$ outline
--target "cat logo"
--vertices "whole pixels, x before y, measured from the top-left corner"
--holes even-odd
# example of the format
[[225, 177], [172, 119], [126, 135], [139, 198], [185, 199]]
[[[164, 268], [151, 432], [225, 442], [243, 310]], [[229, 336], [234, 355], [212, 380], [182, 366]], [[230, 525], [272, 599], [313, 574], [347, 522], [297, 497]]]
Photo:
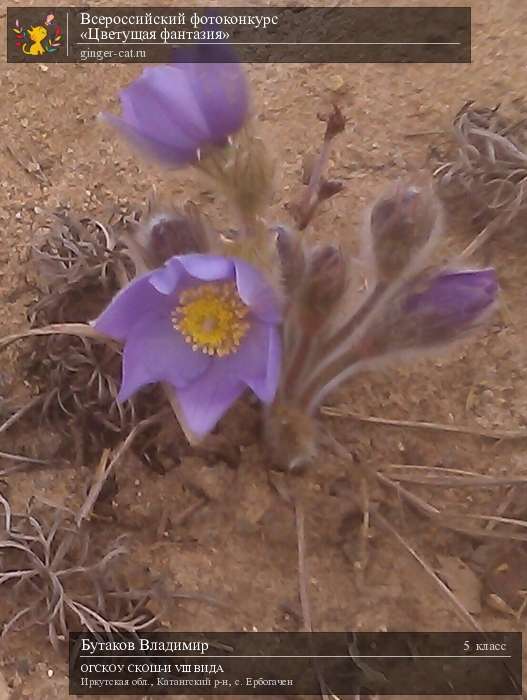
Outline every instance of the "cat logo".
[[57, 23], [53, 14], [49, 14], [43, 23], [38, 25], [32, 26], [26, 29], [22, 28], [18, 19], [15, 22], [15, 26], [13, 29], [16, 39], [16, 46], [21, 49], [23, 53], [29, 56], [42, 56], [46, 54], [56, 52], [61, 45], [62, 41], [62, 31], [60, 27]]

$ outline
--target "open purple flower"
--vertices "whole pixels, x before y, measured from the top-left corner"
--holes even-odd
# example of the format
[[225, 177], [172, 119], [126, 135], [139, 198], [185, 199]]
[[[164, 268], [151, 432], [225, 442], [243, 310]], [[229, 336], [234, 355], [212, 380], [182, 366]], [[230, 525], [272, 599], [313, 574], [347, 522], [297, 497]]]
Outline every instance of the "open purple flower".
[[123, 377], [118, 400], [124, 401], [140, 388], [151, 383], [166, 382], [174, 388], [186, 424], [195, 435], [201, 437], [208, 433], [236, 399], [249, 386], [264, 403], [270, 403], [275, 395], [279, 378], [281, 361], [281, 343], [278, 325], [281, 319], [280, 309], [274, 292], [256, 269], [241, 260], [202, 254], [191, 254], [170, 258], [165, 265], [136, 279], [121, 291], [93, 324], [97, 331], [124, 342]]
[[141, 76], [120, 92], [122, 118], [107, 113], [102, 116], [115, 126], [136, 145], [168, 165], [181, 166], [197, 160], [201, 153], [211, 146], [222, 146], [226, 144], [229, 136], [238, 131], [245, 122], [248, 111], [248, 87], [242, 66], [236, 62], [224, 63], [226, 46], [208, 47], [205, 59], [211, 62], [187, 62], [194, 54], [181, 51], [182, 59], [177, 63], [146, 68]]

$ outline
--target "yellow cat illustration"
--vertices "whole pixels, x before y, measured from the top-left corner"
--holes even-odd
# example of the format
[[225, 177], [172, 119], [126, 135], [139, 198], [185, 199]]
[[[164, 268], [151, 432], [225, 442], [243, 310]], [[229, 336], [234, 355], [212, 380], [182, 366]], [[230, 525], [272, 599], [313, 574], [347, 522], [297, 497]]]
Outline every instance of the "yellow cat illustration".
[[28, 51], [26, 50], [27, 44], [25, 43], [22, 48], [24, 53], [27, 55], [42, 55], [46, 52], [42, 45], [42, 43], [47, 36], [48, 32], [44, 26], [37, 26], [27, 30], [27, 33], [32, 43]]

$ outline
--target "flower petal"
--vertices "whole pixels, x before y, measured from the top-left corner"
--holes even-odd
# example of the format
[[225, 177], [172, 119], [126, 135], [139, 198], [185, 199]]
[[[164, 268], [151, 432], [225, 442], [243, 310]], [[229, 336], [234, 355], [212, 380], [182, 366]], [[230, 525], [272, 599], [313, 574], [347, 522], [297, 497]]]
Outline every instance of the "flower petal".
[[[178, 47], [172, 52], [172, 61], [177, 64], [186, 63], [194, 64], [199, 63], [209, 63], [213, 64], [222, 63], [239, 63], [239, 58], [234, 49], [228, 42], [220, 41], [215, 41], [214, 43], [206, 44], [195, 44], [187, 45], [182, 48]], [[214, 15], [209, 8], [206, 14], [209, 18], [207, 24], [209, 29], [222, 29]]]
[[477, 270], [443, 271], [430, 281], [427, 288], [423, 291], [410, 297], [406, 303], [406, 308], [412, 312], [426, 311], [443, 316], [445, 320], [449, 320], [453, 325], [469, 323], [496, 300], [498, 285], [496, 273], [493, 268]]
[[[229, 135], [239, 130], [243, 124], [247, 115], [249, 103], [249, 91], [245, 72], [232, 46], [225, 42], [216, 42], [212, 44], [205, 44], [177, 49], [174, 54], [174, 62], [180, 64], [189, 63], [192, 77], [189, 81], [193, 88], [196, 99], [207, 122], [214, 142], [220, 143]], [[209, 9], [207, 13], [207, 26], [212, 29], [221, 29], [217, 16]]]
[[[176, 71], [164, 66], [159, 66], [152, 69], [146, 69], [141, 76], [127, 87], [120, 91], [119, 95], [122, 107], [122, 116], [123, 120], [140, 131], [144, 136], [165, 143], [167, 147], [173, 147], [187, 149], [195, 148], [197, 136], [182, 128], [183, 119], [181, 111], [177, 111], [177, 106], [173, 106], [170, 96], [174, 92], [174, 99], [185, 97], [188, 90], [185, 79], [177, 81], [178, 76]], [[156, 73], [159, 69], [168, 69], [172, 79]], [[197, 106], [194, 111], [198, 114]]]
[[168, 164], [181, 165], [196, 160], [198, 148], [211, 141], [211, 133], [207, 122], [195, 97], [191, 82], [193, 78], [190, 66], [163, 65], [145, 69], [140, 77], [119, 93], [122, 109], [122, 119], [110, 115], [102, 116], [138, 146]]
[[142, 316], [151, 312], [167, 309], [167, 314], [170, 307], [167, 299], [157, 291], [150, 283], [150, 272], [133, 281], [119, 292], [113, 299], [109, 305], [91, 325], [98, 331], [118, 340], [125, 340], [135, 325]]
[[247, 116], [249, 100], [249, 93], [244, 70], [239, 63], [222, 63], [212, 62], [194, 64], [193, 69], [194, 76], [191, 83], [197, 100], [204, 116], [207, 121], [209, 129], [215, 142], [220, 142], [241, 128]]
[[245, 388], [244, 383], [225, 373], [219, 362], [213, 361], [205, 373], [197, 380], [184, 389], [180, 389], [177, 393], [177, 397], [186, 425], [197, 437], [201, 438], [211, 431], [233, 403], [240, 397]]
[[272, 401], [276, 392], [280, 375], [281, 359], [281, 341], [279, 332], [276, 326], [253, 320], [251, 328], [241, 343], [237, 352], [214, 360], [222, 369], [226, 376], [239, 379], [249, 386], [263, 402], [268, 403]]
[[263, 321], [270, 323], [278, 323], [281, 319], [281, 310], [279, 301], [276, 293], [264, 277], [257, 269], [245, 262], [239, 259], [233, 259], [236, 272], [236, 280], [238, 292], [241, 298], [251, 309], [256, 316]]
[[200, 352], [194, 352], [180, 333], [173, 328], [169, 314], [148, 314], [137, 322], [128, 338], [123, 355], [123, 377], [118, 400], [124, 401], [140, 388], [148, 384], [165, 381], [177, 388], [185, 387], [202, 375], [212, 363], [211, 358]]
[[175, 256], [165, 262], [163, 266], [150, 273], [150, 283], [161, 295], [172, 295], [185, 279], [187, 277], [181, 264], [179, 257]]
[[[171, 143], [173, 138], [185, 137], [197, 147], [211, 138], [209, 125], [195, 96], [194, 78], [190, 66], [169, 64], [146, 68], [139, 79], [128, 88], [137, 90], [143, 88], [146, 99], [140, 100], [140, 92], [134, 96], [134, 106], [144, 107], [146, 113], [140, 123], [148, 123], [149, 118], [148, 107], [155, 107], [164, 112], [168, 121], [168, 131], [164, 133], [166, 140]], [[149, 92], [151, 96], [149, 105]]]
[[253, 380], [248, 377], [247, 381], [249, 385], [262, 402], [269, 404], [274, 400], [277, 391], [280, 378], [282, 359], [282, 349], [281, 338], [279, 330], [276, 326], [269, 326], [269, 338], [267, 362], [265, 378]]
[[230, 278], [233, 276], [233, 264], [231, 260], [222, 256], [198, 254], [191, 254], [183, 256], [177, 258], [188, 274], [197, 279], [205, 281], [211, 281]]
[[131, 125], [115, 115], [108, 113], [103, 113], [99, 115], [101, 119], [115, 128], [135, 147], [145, 155], [153, 157], [161, 163], [168, 166], [182, 166], [191, 162], [197, 158], [196, 150], [190, 146], [183, 146], [177, 147], [173, 144], [169, 147], [166, 143], [154, 138], [145, 136], [140, 129]]

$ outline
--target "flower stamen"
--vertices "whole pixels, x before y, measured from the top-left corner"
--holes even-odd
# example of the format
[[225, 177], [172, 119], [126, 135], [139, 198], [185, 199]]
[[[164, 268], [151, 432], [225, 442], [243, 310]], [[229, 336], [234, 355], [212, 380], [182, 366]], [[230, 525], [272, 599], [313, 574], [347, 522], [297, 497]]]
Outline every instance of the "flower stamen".
[[180, 297], [179, 304], [171, 314], [173, 327], [181, 333], [187, 343], [191, 345], [194, 351], [200, 351], [208, 355], [222, 357], [237, 352], [241, 342], [250, 328], [250, 324], [246, 319], [249, 309], [240, 299], [234, 281], [225, 283], [207, 283], [184, 291]]

